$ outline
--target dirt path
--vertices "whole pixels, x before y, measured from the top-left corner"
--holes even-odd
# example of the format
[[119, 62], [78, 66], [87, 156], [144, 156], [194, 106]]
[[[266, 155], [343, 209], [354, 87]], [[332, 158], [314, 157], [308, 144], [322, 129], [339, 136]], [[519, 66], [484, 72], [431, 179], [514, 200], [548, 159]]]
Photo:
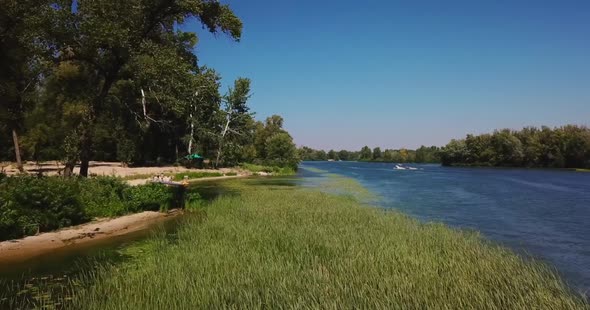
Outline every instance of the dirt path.
[[36, 236], [31, 236], [16, 240], [11, 240], [0, 242], [0, 264], [11, 262], [15, 262], [34, 257], [71, 245], [85, 243], [130, 233], [144, 229], [156, 222], [182, 214], [182, 210], [173, 210], [164, 213], [149, 211], [124, 216], [112, 219], [105, 219], [63, 229], [58, 231], [43, 233]]

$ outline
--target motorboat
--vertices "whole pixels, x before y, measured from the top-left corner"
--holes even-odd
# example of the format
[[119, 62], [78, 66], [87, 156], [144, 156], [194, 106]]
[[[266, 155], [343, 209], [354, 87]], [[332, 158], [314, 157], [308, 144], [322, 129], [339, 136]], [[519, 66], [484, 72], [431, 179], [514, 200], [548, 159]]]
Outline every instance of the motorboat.
[[418, 168], [412, 167], [406, 167], [399, 164], [397, 164], [394, 166], [394, 170], [418, 170]]

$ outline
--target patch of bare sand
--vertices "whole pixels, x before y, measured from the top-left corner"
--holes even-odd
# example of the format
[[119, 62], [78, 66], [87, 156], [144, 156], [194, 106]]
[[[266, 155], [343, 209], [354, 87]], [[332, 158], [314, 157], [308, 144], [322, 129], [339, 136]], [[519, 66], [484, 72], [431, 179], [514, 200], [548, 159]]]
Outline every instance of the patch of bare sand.
[[182, 210], [173, 210], [164, 213], [149, 211], [124, 216], [112, 219], [104, 219], [52, 232], [43, 233], [35, 236], [31, 236], [16, 240], [11, 240], [0, 242], [0, 264], [15, 262], [34, 257], [68, 246], [79, 244], [88, 243], [145, 229], [157, 222], [182, 214]]
[[[97, 162], [95, 161], [90, 163], [89, 172], [90, 175], [107, 176], [116, 176], [126, 178], [137, 176], [138, 180], [143, 179], [143, 182], [135, 180], [131, 180], [130, 184], [134, 185], [146, 183], [144, 182], [155, 175], [164, 174], [175, 174], [185, 172], [206, 172], [227, 174], [234, 173], [239, 176], [251, 175], [251, 172], [238, 168], [202, 169], [189, 169], [182, 167], [171, 166], [155, 167], [128, 167], [124, 166], [120, 163], [114, 162]], [[25, 173], [32, 174], [42, 173], [45, 175], [56, 175], [60, 174], [64, 167], [58, 162], [43, 162], [39, 163], [31, 162], [26, 162], [24, 165]], [[15, 163], [9, 163], [5, 162], [0, 164], [0, 170], [4, 171], [7, 175], [19, 174]], [[75, 174], [79, 174], [79, 166], [74, 169]]]

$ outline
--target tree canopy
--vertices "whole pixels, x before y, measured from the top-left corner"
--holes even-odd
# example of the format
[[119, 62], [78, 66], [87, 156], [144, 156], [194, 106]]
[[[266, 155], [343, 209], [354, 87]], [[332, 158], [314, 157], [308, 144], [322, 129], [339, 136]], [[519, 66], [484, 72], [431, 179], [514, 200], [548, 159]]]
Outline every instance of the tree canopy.
[[[80, 163], [80, 175], [87, 175], [89, 160], [116, 160], [127, 163], [142, 164], [172, 163], [189, 153], [199, 153], [220, 165], [229, 165], [244, 161], [257, 159], [255, 140], [258, 127], [249, 109], [250, 79], [239, 77], [225, 95], [220, 93], [221, 78], [214, 69], [201, 66], [193, 51], [199, 41], [196, 33], [184, 30], [183, 24], [195, 20], [207, 31], [213, 34], [224, 34], [231, 40], [238, 42], [242, 34], [242, 23], [229, 6], [214, 0], [169, 1], [165, 0], [82, 0], [30, 1], [1, 0], [3, 9], [0, 13], [0, 91], [2, 102], [0, 109], [0, 159], [13, 159], [17, 153], [30, 160], [60, 160], [66, 165], [65, 174], [71, 174], [74, 165]], [[273, 157], [295, 148], [292, 140], [283, 135], [274, 139]], [[289, 160], [275, 160], [277, 164], [290, 164], [297, 159], [294, 152]]]

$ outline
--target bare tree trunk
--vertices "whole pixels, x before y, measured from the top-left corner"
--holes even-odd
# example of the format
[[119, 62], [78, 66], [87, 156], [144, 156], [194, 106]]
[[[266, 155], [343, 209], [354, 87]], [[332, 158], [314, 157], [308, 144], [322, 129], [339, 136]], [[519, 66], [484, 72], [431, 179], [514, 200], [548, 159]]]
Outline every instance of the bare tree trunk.
[[15, 151], [15, 155], [17, 163], [17, 169], [21, 172], [25, 171], [24, 170], [23, 166], [20, 152], [20, 148], [17, 134], [16, 129], [13, 128], [12, 133]]
[[218, 150], [217, 155], [215, 166], [217, 168], [219, 167], [219, 163], [222, 151], [222, 149], [225, 137], [229, 128], [230, 120], [231, 120], [231, 116], [232, 115], [228, 114], [226, 124], [223, 131], [222, 132], [221, 139]]
[[219, 163], [222, 149], [222, 146], [221, 143], [218, 149], [215, 165], [215, 168], [218, 168], [219, 167]]
[[65, 163], [64, 172], [64, 177], [71, 177], [73, 174], [73, 170], [75, 166], [75, 162], [67, 162]]
[[89, 163], [91, 155], [91, 142], [90, 137], [86, 135], [82, 140], [81, 146], [80, 159], [80, 176], [84, 177], [88, 177], [89, 165]]

